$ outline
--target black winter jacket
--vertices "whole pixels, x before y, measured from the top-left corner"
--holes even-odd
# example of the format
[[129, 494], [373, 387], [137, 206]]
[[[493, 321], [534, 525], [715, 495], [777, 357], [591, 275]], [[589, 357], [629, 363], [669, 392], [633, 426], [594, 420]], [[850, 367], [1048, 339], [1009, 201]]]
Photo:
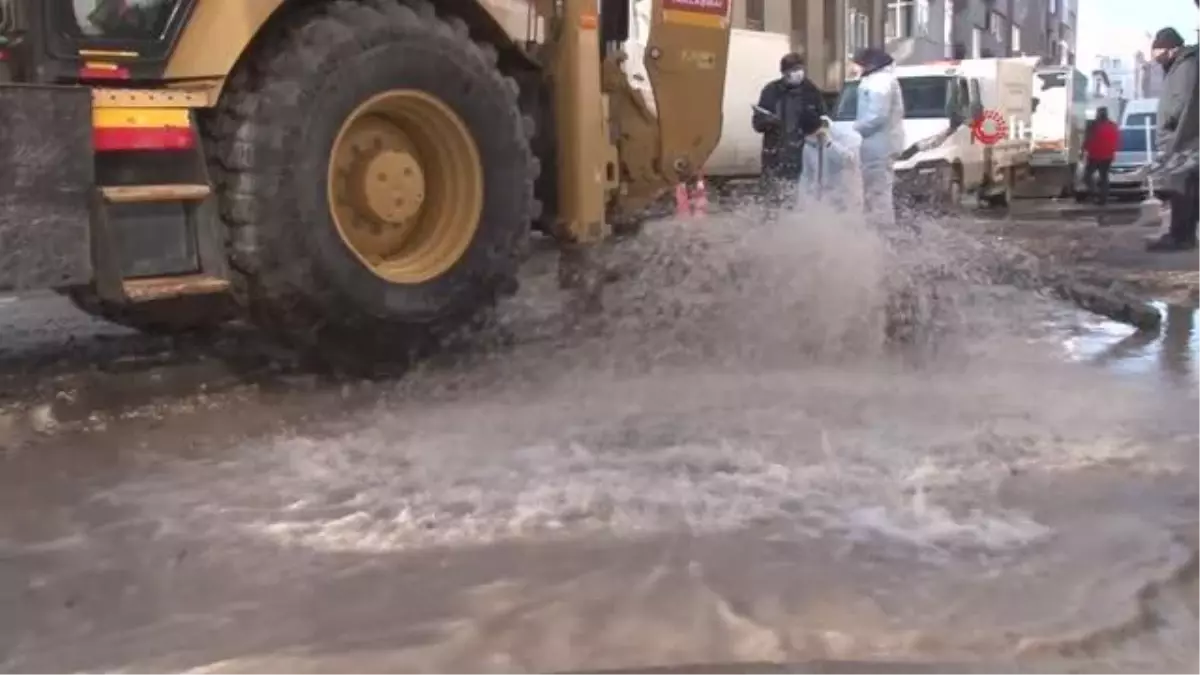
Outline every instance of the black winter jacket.
[[754, 111], [752, 121], [753, 128], [762, 135], [762, 169], [765, 176], [795, 179], [801, 174], [804, 136], [815, 132], [821, 124], [821, 116], [825, 115], [825, 107], [821, 91], [808, 79], [796, 84], [790, 84], [781, 78], [768, 83], [761, 91], [758, 107], [771, 112], [773, 116]]

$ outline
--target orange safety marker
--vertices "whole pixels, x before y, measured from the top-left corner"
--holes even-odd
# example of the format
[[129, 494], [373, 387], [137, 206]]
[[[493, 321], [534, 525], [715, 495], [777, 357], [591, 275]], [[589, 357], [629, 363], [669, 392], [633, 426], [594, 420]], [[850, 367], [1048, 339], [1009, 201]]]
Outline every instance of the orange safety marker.
[[707, 215], [709, 205], [706, 184], [702, 175], [693, 182], [682, 182], [677, 185], [675, 191], [676, 213], [677, 217], [690, 217]]
[[677, 184], [675, 191], [676, 217], [687, 217], [691, 216], [691, 207], [689, 194], [687, 184], [682, 182]]
[[706, 182], [702, 173], [696, 181], [692, 193], [692, 209], [693, 215], [700, 216], [707, 215], [709, 206], [707, 194]]

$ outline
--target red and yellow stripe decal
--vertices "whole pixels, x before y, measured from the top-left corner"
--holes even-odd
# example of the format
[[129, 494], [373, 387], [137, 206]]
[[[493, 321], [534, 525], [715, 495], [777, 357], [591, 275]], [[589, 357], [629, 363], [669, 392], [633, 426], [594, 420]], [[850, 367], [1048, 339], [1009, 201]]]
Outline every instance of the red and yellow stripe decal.
[[94, 150], [98, 152], [146, 150], [169, 151], [189, 150], [195, 147], [196, 139], [191, 120], [190, 110], [185, 108], [93, 108], [93, 136]]
[[731, 4], [730, 0], [663, 0], [662, 7], [662, 20], [666, 23], [706, 28], [724, 29], [728, 27]]

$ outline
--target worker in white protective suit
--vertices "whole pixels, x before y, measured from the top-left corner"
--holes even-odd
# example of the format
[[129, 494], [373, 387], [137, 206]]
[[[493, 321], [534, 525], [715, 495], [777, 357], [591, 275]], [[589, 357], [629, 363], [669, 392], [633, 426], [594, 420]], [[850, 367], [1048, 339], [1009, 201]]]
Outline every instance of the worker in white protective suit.
[[860, 153], [863, 178], [863, 204], [868, 221], [882, 227], [895, 226], [893, 161], [905, 148], [905, 137], [903, 123], [905, 112], [899, 82], [894, 72], [893, 59], [883, 49], [867, 48], [856, 53], [852, 61], [861, 72], [857, 95], [857, 113], [853, 128], [862, 138]]
[[821, 126], [817, 132], [806, 136], [804, 142], [803, 167], [798, 185], [797, 198], [799, 210], [803, 211], [807, 206], [817, 203], [827, 204], [842, 212], [862, 213], [864, 209], [862, 193], [861, 138], [852, 129], [835, 127], [829, 117], [821, 117]]

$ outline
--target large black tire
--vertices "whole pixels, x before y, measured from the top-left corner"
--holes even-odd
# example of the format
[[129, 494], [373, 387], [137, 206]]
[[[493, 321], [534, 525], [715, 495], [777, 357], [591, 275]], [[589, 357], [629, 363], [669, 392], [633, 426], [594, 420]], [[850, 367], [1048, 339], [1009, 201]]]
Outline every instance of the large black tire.
[[76, 307], [88, 314], [115, 324], [153, 335], [171, 335], [202, 332], [216, 329], [236, 317], [236, 307], [226, 294], [196, 295], [132, 304], [116, 304], [101, 299], [91, 287], [77, 287], [67, 290], [66, 294]]
[[1004, 181], [1004, 191], [999, 193], [987, 196], [982, 199], [985, 206], [996, 209], [1006, 209], [1010, 207], [1015, 187], [1015, 181], [1012, 169], [1005, 172]]
[[1075, 197], [1076, 190], [1075, 181], [1078, 170], [1078, 164], [1069, 164], [1067, 171], [1067, 177], [1060, 191], [1060, 198], [1070, 198]]
[[944, 218], [952, 218], [962, 215], [963, 179], [961, 167], [957, 165], [948, 165], [940, 169], [946, 173], [941, 175], [943, 183], [940, 190], [934, 198], [935, 203], [930, 211], [934, 216]]
[[557, 141], [554, 117], [554, 95], [541, 71], [528, 71], [520, 74], [519, 84], [522, 109], [525, 115], [525, 123], [531, 137], [531, 148], [538, 161], [541, 170], [534, 183], [534, 192], [538, 205], [532, 228], [548, 236], [556, 236], [555, 227], [558, 212], [557, 157]]
[[[530, 226], [540, 210], [532, 190], [539, 168], [529, 146], [533, 128], [518, 106], [519, 86], [498, 70], [495, 49], [472, 42], [465, 23], [454, 17], [439, 17], [425, 0], [338, 1], [315, 8], [302, 6], [237, 69], [208, 128], [222, 217], [227, 228], [235, 295], [256, 324], [326, 365], [376, 372], [384, 363], [404, 362], [492, 306], [498, 297], [515, 288], [517, 270], [526, 252]], [[447, 272], [424, 283], [393, 284], [372, 273], [343, 242], [335, 227], [325, 190], [331, 147], [342, 123], [360, 103], [381, 92], [414, 88], [436, 96], [460, 117], [475, 140], [483, 169], [484, 189], [480, 223], [465, 253]]]

